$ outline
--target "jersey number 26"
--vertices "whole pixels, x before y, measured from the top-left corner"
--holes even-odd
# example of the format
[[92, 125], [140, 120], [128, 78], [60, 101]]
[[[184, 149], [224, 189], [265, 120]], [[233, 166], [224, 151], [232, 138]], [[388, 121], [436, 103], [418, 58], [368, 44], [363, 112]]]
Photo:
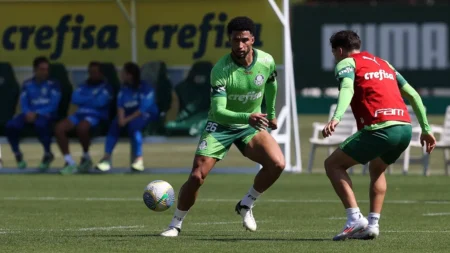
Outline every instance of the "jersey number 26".
[[208, 122], [206, 128], [204, 129], [208, 132], [215, 132], [217, 128], [217, 123], [212, 122]]

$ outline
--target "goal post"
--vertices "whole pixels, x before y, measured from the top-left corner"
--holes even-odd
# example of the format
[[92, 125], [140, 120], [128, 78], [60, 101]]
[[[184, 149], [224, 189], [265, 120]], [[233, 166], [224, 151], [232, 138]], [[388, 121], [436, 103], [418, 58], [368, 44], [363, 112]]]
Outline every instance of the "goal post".
[[[272, 135], [282, 148], [285, 157], [286, 163], [285, 171], [289, 172], [298, 173], [302, 172], [301, 152], [298, 120], [296, 100], [296, 96], [292, 52], [291, 37], [289, 0], [282, 0], [283, 11], [281, 11], [275, 0], [268, 0], [269, 3], [283, 27], [283, 60], [284, 66], [279, 73], [279, 86], [277, 100], [278, 107], [277, 105], [278, 123], [278, 129], [271, 132]], [[292, 139], [294, 143], [292, 147]], [[291, 155], [294, 155], [293, 160]]]

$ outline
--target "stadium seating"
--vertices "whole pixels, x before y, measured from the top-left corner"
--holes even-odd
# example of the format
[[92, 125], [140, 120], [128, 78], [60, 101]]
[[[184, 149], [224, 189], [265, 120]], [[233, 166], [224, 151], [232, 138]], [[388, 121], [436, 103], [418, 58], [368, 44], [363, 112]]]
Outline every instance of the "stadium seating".
[[209, 80], [211, 71], [213, 66], [211, 62], [200, 61], [193, 65], [186, 79], [175, 87], [175, 90], [179, 100], [180, 109], [175, 120], [171, 121], [166, 124], [166, 135], [184, 135], [188, 134], [192, 136], [198, 135], [206, 123], [207, 116], [210, 104], [210, 85]]
[[[167, 75], [167, 68], [165, 62], [152, 62], [142, 67], [142, 71], [143, 79], [149, 79], [156, 83], [155, 89], [157, 102], [162, 112], [160, 122], [154, 125], [149, 126], [144, 132], [144, 143], [165, 142], [168, 140], [164, 137], [152, 135], [158, 134], [162, 135], [165, 131], [165, 116], [171, 105], [173, 87]], [[17, 81], [13, 68], [9, 63], [0, 63], [0, 102], [2, 113], [0, 113], [0, 168], [2, 167], [1, 162], [1, 144], [7, 144], [7, 140], [4, 136], [4, 128], [6, 124], [20, 109], [18, 106], [18, 101], [20, 93], [20, 86]], [[188, 77], [182, 84], [185, 86], [190, 86], [190, 95], [196, 97], [200, 94], [204, 97], [199, 100], [192, 98], [183, 97], [182, 100], [186, 102], [186, 107], [193, 110], [184, 110], [192, 113], [203, 112], [201, 119], [205, 121], [207, 110], [209, 106], [209, 73], [212, 68], [212, 63], [200, 63], [193, 67]], [[61, 64], [55, 63], [50, 65], [50, 78], [60, 81], [62, 97], [58, 112], [58, 121], [67, 117], [69, 113], [70, 104], [73, 88], [65, 66]], [[115, 93], [114, 100], [116, 100], [116, 96], [120, 87], [120, 83], [115, 66], [111, 63], [103, 63], [101, 67], [104, 74], [107, 80], [112, 86]], [[92, 143], [103, 143], [109, 127], [110, 121], [103, 124], [103, 126], [92, 133], [93, 135]], [[32, 127], [26, 127], [21, 135], [25, 142], [30, 143], [34, 143], [38, 141], [35, 131]], [[116, 101], [112, 101], [111, 120], [116, 115]], [[70, 132], [69, 137], [75, 137], [74, 132]], [[126, 131], [124, 131], [121, 136], [126, 138]], [[121, 141], [129, 141], [126, 139], [121, 139]], [[205, 101], [205, 94], [208, 100]]]
[[141, 79], [150, 83], [154, 85], [156, 102], [160, 111], [160, 117], [158, 121], [150, 124], [146, 129], [145, 132], [148, 135], [160, 134], [164, 134], [165, 130], [164, 128], [167, 114], [171, 107], [173, 87], [171, 82], [168, 76], [167, 67], [165, 63], [161, 61], [154, 61], [152, 62], [148, 62], [143, 65], [141, 69]]

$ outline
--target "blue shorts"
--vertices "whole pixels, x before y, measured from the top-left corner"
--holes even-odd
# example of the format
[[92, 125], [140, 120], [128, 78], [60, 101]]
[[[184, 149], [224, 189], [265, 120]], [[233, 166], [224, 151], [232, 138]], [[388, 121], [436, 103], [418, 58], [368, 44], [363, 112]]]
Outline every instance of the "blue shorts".
[[75, 113], [68, 118], [75, 126], [79, 124], [80, 122], [84, 120], [90, 123], [90, 126], [93, 127], [97, 126], [100, 123], [100, 119], [99, 118], [84, 114], [79, 114]]

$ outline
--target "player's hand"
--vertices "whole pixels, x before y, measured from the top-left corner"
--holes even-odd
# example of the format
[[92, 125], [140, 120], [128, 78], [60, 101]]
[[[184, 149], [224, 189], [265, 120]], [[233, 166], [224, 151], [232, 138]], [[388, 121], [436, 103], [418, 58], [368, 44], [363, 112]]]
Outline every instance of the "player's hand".
[[270, 120], [269, 119], [268, 126], [268, 127], [272, 129], [272, 130], [276, 130], [278, 128], [277, 125], [277, 119], [275, 118]]
[[32, 123], [36, 120], [36, 116], [37, 116], [35, 112], [28, 112], [27, 114], [26, 112], [25, 118], [26, 122], [31, 123]]
[[434, 149], [436, 145], [436, 141], [435, 137], [431, 134], [426, 133], [422, 133], [420, 137], [420, 141], [421, 145], [426, 147], [426, 152], [430, 154]]
[[266, 117], [267, 115], [268, 114], [257, 113], [253, 113], [252, 115], [251, 113], [249, 120], [249, 124], [253, 127], [261, 131], [265, 130], [268, 126], [269, 122]]
[[324, 138], [326, 138], [332, 135], [335, 130], [335, 129], [339, 123], [339, 121], [335, 120], [331, 120], [324, 128], [322, 131], [322, 134]]

